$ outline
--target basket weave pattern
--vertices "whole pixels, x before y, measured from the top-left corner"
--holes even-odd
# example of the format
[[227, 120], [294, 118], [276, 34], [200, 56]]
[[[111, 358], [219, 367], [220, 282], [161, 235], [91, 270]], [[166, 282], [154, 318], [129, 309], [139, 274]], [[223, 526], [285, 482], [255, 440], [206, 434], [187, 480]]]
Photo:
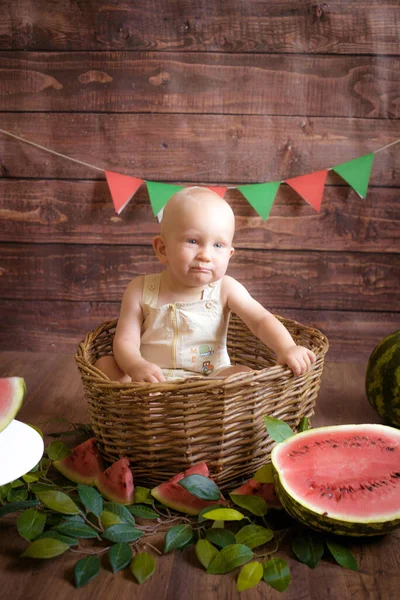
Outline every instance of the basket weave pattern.
[[153, 486], [198, 462], [206, 461], [212, 477], [221, 488], [232, 487], [268, 461], [274, 443], [266, 432], [263, 417], [268, 415], [284, 420], [295, 430], [303, 416], [310, 417], [313, 413], [321, 378], [325, 353], [328, 349], [328, 340], [320, 331], [303, 326], [295, 321], [278, 317], [290, 332], [296, 343], [312, 349], [318, 360], [306, 374], [296, 379], [288, 368], [275, 365], [275, 355], [250, 332], [248, 328], [236, 315], [232, 315], [228, 331], [228, 350], [232, 363], [250, 366], [254, 371], [234, 375], [222, 380], [203, 378], [153, 384], [113, 382], [92, 365], [102, 356], [112, 354], [112, 345], [117, 321], [105, 323], [87, 335], [78, 348], [75, 358], [81, 375], [91, 421], [100, 452], [110, 463], [125, 455], [130, 460], [136, 484]]

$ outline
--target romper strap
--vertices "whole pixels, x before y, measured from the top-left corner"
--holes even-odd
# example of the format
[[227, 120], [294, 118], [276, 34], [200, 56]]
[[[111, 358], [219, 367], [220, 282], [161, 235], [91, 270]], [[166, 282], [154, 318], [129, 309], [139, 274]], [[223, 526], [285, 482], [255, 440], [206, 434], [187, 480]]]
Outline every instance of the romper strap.
[[142, 297], [142, 304], [146, 304], [153, 308], [156, 308], [158, 299], [160, 284], [160, 274], [156, 274], [154, 275], [145, 275], [144, 278]]
[[203, 300], [206, 299], [214, 299], [218, 300], [220, 296], [221, 289], [222, 279], [221, 279], [217, 281], [207, 285], [208, 286], [204, 289], [203, 296]]

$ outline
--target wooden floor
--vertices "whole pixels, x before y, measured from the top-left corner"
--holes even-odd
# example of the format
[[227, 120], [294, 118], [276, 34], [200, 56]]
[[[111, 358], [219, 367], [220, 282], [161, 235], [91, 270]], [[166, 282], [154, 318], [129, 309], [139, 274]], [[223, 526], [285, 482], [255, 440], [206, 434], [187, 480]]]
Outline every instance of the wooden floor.
[[[322, 561], [314, 571], [295, 560], [290, 551], [281, 555], [289, 562], [293, 580], [283, 595], [263, 583], [253, 589], [240, 593], [236, 591], [236, 572], [225, 575], [206, 575], [197, 561], [192, 548], [157, 558], [157, 571], [153, 578], [140, 587], [127, 572], [112, 574], [106, 557], [102, 558], [103, 569], [99, 576], [85, 587], [77, 590], [73, 586], [73, 568], [78, 555], [69, 553], [58, 558], [45, 561], [18, 558], [27, 543], [17, 534], [14, 515], [0, 519], [0, 597], [5, 599], [46, 600], [51, 598], [66, 600], [70, 597], [101, 600], [186, 600], [231, 599], [254, 600], [283, 598], [296, 600], [317, 599], [363, 600], [394, 599], [400, 595], [400, 529], [392, 534], [366, 542], [354, 542], [351, 548], [359, 563], [360, 572], [346, 570], [327, 560]], [[27, 423], [38, 424], [46, 419], [61, 417], [77, 422], [88, 422], [79, 376], [71, 355], [9, 352], [0, 354], [0, 377], [16, 375], [24, 377], [27, 385], [27, 397], [17, 419]], [[325, 369], [313, 425], [372, 422], [380, 422], [369, 406], [364, 393], [364, 380], [365, 364], [328, 363]]]

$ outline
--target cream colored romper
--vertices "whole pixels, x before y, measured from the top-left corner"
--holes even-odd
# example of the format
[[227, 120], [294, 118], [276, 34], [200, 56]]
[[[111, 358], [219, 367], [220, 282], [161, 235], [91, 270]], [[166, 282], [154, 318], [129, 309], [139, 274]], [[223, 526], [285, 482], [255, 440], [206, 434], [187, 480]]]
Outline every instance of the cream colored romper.
[[168, 380], [185, 377], [214, 375], [231, 364], [226, 346], [226, 340], [229, 317], [224, 318], [224, 311], [220, 301], [220, 294], [222, 279], [207, 286], [204, 291], [202, 300], [187, 302], [177, 302], [157, 307], [161, 275], [145, 275], [142, 298], [142, 307], [144, 318], [142, 326], [140, 351], [143, 358], [161, 367], [163, 373]]

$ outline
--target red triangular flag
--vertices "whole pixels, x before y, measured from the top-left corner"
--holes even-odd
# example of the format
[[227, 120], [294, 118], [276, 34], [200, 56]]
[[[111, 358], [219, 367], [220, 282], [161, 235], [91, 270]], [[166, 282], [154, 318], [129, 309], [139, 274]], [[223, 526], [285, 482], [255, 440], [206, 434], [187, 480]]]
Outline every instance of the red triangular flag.
[[327, 174], [327, 170], [323, 170], [317, 172], [285, 180], [285, 183], [295, 190], [300, 196], [314, 208], [319, 212], [321, 205], [325, 182]]
[[228, 187], [218, 186], [213, 186], [215, 187], [210, 186], [206, 186], [207, 188], [208, 189], [216, 193], [222, 198], [223, 198], [226, 192], [227, 188]]
[[107, 181], [113, 201], [115, 211], [118, 215], [131, 199], [143, 182], [143, 180], [137, 178], [116, 173], [115, 172], [105, 171]]

